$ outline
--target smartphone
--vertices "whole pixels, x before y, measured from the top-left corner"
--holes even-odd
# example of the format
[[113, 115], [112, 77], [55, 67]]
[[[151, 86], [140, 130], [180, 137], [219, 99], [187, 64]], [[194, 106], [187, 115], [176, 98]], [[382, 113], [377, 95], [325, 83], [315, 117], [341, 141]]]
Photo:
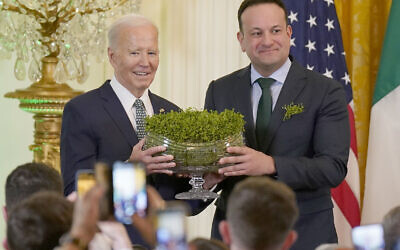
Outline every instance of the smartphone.
[[94, 171], [90, 169], [81, 169], [76, 172], [76, 178], [75, 182], [76, 186], [76, 191], [78, 195], [78, 196], [82, 196], [93, 187], [96, 183], [95, 174], [94, 176]]
[[167, 202], [167, 205], [165, 209], [159, 210], [157, 211], [156, 228], [156, 233], [157, 245], [156, 250], [170, 250], [174, 249], [181, 250], [187, 250], [188, 248], [186, 241], [186, 229], [185, 218], [188, 213], [188, 207], [186, 203], [179, 201], [174, 201], [170, 202]]
[[147, 204], [146, 181], [146, 173], [144, 165], [142, 163], [134, 162], [122, 162], [118, 161], [113, 164], [112, 173], [113, 204], [114, 206], [114, 215], [117, 221], [126, 224], [131, 224], [132, 222], [131, 216], [135, 213], [142, 217], [146, 215]]
[[352, 239], [354, 247], [357, 250], [379, 250], [384, 249], [384, 243], [383, 228], [381, 224], [368, 224], [370, 225], [365, 225], [354, 227], [352, 230]]
[[104, 190], [104, 194], [100, 201], [99, 207], [100, 211], [99, 220], [103, 221], [108, 220], [113, 217], [113, 213], [114, 211], [113, 206], [112, 193], [112, 171], [111, 167], [107, 164], [100, 162], [95, 164], [95, 175], [96, 183], [102, 186]]

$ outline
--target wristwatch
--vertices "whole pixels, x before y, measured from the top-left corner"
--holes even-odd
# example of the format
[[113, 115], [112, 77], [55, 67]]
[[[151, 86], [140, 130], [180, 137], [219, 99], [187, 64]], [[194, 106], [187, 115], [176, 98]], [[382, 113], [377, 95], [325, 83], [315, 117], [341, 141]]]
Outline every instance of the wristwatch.
[[66, 245], [67, 244], [71, 244], [77, 247], [77, 249], [82, 250], [87, 250], [88, 248], [88, 243], [84, 242], [83, 240], [76, 236], [72, 236], [70, 233], [66, 233], [60, 237], [59, 242], [60, 246]]

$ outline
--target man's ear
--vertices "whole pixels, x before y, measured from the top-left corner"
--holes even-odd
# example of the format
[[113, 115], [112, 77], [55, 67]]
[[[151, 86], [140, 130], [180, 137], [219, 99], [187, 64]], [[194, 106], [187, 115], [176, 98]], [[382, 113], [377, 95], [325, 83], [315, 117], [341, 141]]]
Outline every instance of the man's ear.
[[242, 52], [245, 52], [245, 49], [243, 43], [244, 36], [243, 32], [239, 31], [238, 33], [237, 31], [237, 38], [240, 44]]
[[3, 206], [2, 213], [3, 211], [3, 217], [6, 222], [7, 222], [8, 218], [8, 215], [6, 206]]
[[107, 51], [108, 55], [108, 58], [110, 63], [114, 68], [115, 64], [114, 66], [115, 63], [114, 58], [115, 54], [114, 50], [109, 47], [108, 47]]
[[231, 240], [231, 235], [228, 222], [225, 220], [224, 220], [219, 223], [219, 231], [222, 237], [224, 243], [230, 246], [232, 241]]
[[292, 33], [292, 29], [291, 25], [287, 25], [286, 30], [286, 32], [290, 40]]
[[285, 239], [284, 243], [283, 244], [281, 249], [284, 250], [289, 250], [290, 248], [294, 243], [297, 239], [298, 235], [296, 231], [292, 230], [291, 230]]

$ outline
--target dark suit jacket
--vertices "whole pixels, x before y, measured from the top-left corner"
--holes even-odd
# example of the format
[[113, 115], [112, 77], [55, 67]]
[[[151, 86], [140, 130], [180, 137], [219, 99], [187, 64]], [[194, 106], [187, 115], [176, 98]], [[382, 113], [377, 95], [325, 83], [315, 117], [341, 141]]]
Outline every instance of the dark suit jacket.
[[[268, 129], [268, 135], [263, 142], [257, 145], [252, 111], [251, 96], [250, 66], [232, 73], [210, 83], [206, 96], [205, 105], [206, 109], [222, 111], [233, 108], [244, 115], [246, 144], [250, 147], [269, 155], [274, 158], [277, 175], [272, 177], [285, 183], [295, 191], [300, 213], [300, 218], [296, 228], [301, 237], [318, 237], [318, 231], [313, 235], [303, 235], [304, 227], [312, 228], [314, 225], [302, 222], [302, 217], [333, 208], [329, 189], [340, 184], [346, 176], [350, 139], [350, 133], [345, 93], [340, 83], [304, 68], [295, 61], [293, 61], [273, 111]], [[219, 186], [222, 190], [221, 198], [217, 202], [217, 206], [220, 210], [225, 211], [228, 197], [235, 184], [247, 176], [226, 178]], [[305, 110], [301, 113], [293, 115], [290, 119], [284, 121], [285, 110], [281, 107], [290, 104], [303, 104]], [[312, 249], [306, 246], [298, 249]]]
[[[92, 169], [96, 161], [103, 161], [111, 164], [116, 160], [124, 161], [128, 159], [132, 151], [133, 146], [138, 143], [138, 138], [117, 96], [112, 89], [108, 80], [99, 88], [88, 92], [73, 99], [66, 104], [63, 115], [61, 137], [61, 169], [64, 182], [64, 190], [66, 195], [75, 190], [75, 174], [78, 169]], [[159, 113], [162, 108], [167, 112], [173, 110], [178, 111], [179, 107], [168, 101], [154, 94], [149, 91], [149, 95], [153, 108], [155, 114]], [[161, 193], [165, 199], [173, 199], [173, 191], [168, 187], [163, 187], [160, 183], [165, 183], [166, 175], [152, 175], [151, 183], [156, 180], [161, 182], [153, 183], [157, 188], [161, 188]]]
[[[64, 183], [64, 192], [66, 196], [75, 189], [75, 174], [78, 169], [92, 169], [97, 160], [111, 164], [115, 161], [124, 161], [129, 159], [134, 145], [138, 143], [138, 139], [135, 131], [123, 107], [108, 80], [102, 86], [77, 97], [68, 102], [64, 109], [61, 134], [61, 170]], [[176, 193], [189, 190], [190, 186], [186, 178], [179, 178], [162, 174], [153, 174], [148, 177], [148, 183], [154, 186], [165, 200], [173, 200]], [[149, 91], [149, 95], [155, 115], [163, 109], [167, 112], [173, 110], [178, 111], [179, 107], [172, 103], [154, 94]]]

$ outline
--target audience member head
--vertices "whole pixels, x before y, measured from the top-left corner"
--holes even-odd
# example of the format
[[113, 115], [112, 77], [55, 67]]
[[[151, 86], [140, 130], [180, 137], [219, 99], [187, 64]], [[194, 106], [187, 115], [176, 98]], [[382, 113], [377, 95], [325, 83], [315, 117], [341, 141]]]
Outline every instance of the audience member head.
[[39, 249], [44, 250], [48, 249], [50, 250], [57, 246], [59, 242], [59, 238], [70, 229], [72, 222], [73, 204], [57, 193], [43, 191], [33, 195], [17, 204], [10, 212], [8, 221], [7, 222], [7, 237], [9, 249], [14, 250], [31, 250]]
[[138, 98], [142, 96], [144, 92], [151, 84], [155, 76], [159, 63], [158, 35], [158, 31], [155, 25], [145, 17], [137, 15], [127, 15], [114, 22], [109, 30], [108, 37], [109, 42], [108, 53], [109, 60], [114, 70], [115, 79]]
[[297, 238], [296, 232], [292, 230], [294, 224], [298, 217], [298, 210], [294, 193], [288, 186], [283, 183], [275, 181], [266, 177], [250, 177], [245, 180], [237, 184], [230, 196], [227, 207], [227, 220], [221, 222], [219, 228], [225, 243], [229, 244], [232, 249], [252, 250], [271, 249], [289, 249]]
[[400, 244], [399, 246], [400, 240], [400, 206], [399, 206], [392, 208], [384, 217], [382, 224], [384, 232], [385, 250], [387, 250], [400, 249]]
[[188, 245], [189, 246], [189, 250], [229, 250], [229, 247], [222, 242], [218, 240], [214, 239], [196, 238], [192, 240], [191, 240]]
[[6, 181], [5, 191], [6, 203], [6, 208], [9, 212], [16, 204], [25, 199], [29, 197], [33, 194], [42, 190], [58, 192], [61, 196], [63, 193], [63, 186], [61, 177], [59, 173], [54, 169], [44, 164], [40, 163], [25, 163], [27, 164], [20, 165], [9, 174]]

